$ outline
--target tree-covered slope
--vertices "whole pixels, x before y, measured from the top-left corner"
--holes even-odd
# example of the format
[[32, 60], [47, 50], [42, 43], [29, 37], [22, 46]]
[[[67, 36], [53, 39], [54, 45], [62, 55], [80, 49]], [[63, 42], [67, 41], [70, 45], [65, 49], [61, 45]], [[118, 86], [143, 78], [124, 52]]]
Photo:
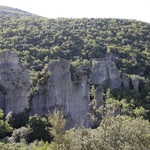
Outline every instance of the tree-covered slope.
[[50, 59], [61, 58], [66, 59], [70, 61], [75, 65], [85, 64], [89, 64], [89, 60], [92, 58], [96, 58], [105, 57], [107, 53], [112, 53], [115, 57], [115, 61], [118, 68], [121, 72], [125, 72], [131, 75], [140, 75], [143, 79], [140, 84], [140, 94], [139, 98], [146, 103], [149, 108], [150, 94], [150, 77], [150, 24], [134, 20], [112, 19], [100, 19], [102, 18], [92, 19], [94, 18], [89, 19], [85, 18], [81, 19], [71, 19], [63, 18], [53, 19], [49, 19], [37, 16], [15, 9], [0, 6], [0, 52], [7, 50], [12, 50], [17, 52], [19, 56], [21, 61], [25, 64], [29, 71], [31, 75], [32, 84], [34, 84], [34, 79], [36, 79], [38, 74], [44, 67], [48, 63]]
[[[5, 14], [0, 16], [0, 47], [1, 51], [7, 49], [11, 49], [18, 52], [22, 60], [26, 64], [28, 68], [33, 68], [40, 71], [43, 66], [42, 64], [46, 62], [47, 58], [54, 58], [61, 57], [69, 60], [73, 60], [80, 59], [81, 61], [85, 59], [104, 57], [107, 52], [110, 51], [118, 57], [119, 67], [126, 69], [131, 66], [135, 67], [139, 67], [143, 69], [144, 65], [149, 65], [149, 61], [150, 57], [149, 55], [150, 39], [150, 24], [133, 20], [109, 19], [89, 19], [85, 18], [81, 19], [68, 19], [64, 18], [56, 19], [48, 19], [31, 15], [26, 15], [28, 13], [14, 9], [6, 8], [1, 6], [0, 13], [4, 11], [7, 12], [7, 18]], [[133, 65], [130, 61], [132, 57], [136, 58], [137, 62]], [[25, 14], [18, 16], [16, 15], [12, 16], [12, 14], [17, 14]]]

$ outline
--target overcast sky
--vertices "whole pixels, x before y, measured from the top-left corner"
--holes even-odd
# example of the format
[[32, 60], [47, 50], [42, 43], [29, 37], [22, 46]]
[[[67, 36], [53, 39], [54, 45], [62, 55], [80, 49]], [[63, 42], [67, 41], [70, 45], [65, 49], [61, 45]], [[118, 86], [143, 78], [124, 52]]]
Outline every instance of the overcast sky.
[[86, 17], [91, 18], [117, 18], [134, 19], [143, 21], [148, 22], [150, 23], [150, 0], [0, 0], [0, 5], [8, 6], [21, 9], [38, 15], [43, 16], [50, 18], [66, 17], [79, 18]]

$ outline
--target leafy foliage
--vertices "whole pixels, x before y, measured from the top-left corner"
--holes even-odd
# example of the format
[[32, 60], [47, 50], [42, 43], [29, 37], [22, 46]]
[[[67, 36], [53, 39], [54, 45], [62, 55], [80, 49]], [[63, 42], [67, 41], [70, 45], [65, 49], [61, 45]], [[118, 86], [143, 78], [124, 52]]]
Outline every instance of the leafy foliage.
[[49, 141], [50, 143], [51, 139], [52, 139], [50, 134], [47, 130], [48, 127], [50, 127], [50, 125], [47, 121], [46, 118], [42, 118], [36, 114], [36, 115], [30, 117], [28, 122], [27, 125], [30, 129], [31, 128], [32, 131], [29, 138], [30, 138], [30, 141], [28, 142], [31, 142], [35, 140], [38, 140]]
[[2, 110], [0, 108], [0, 139], [2, 139], [11, 134], [13, 130], [12, 127], [7, 123], [9, 122], [4, 121], [4, 115]]
[[137, 67], [139, 71], [143, 71], [149, 67], [149, 45], [150, 37], [149, 33], [150, 25], [147, 23], [140, 22], [133, 20], [109, 19], [89, 19], [85, 18], [81, 19], [67, 19], [63, 18], [55, 19], [48, 19], [32, 15], [28, 16], [10, 16], [14, 13], [10, 13], [6, 18], [5, 15], [0, 16], [1, 23], [0, 30], [1, 28], [0, 36], [1, 34], [0, 43], [1, 41], [0, 47], [1, 51], [7, 49], [11, 49], [17, 51], [22, 61], [30, 70], [34, 70], [38, 71], [42, 69], [45, 63], [49, 62], [49, 59], [52, 59], [60, 57], [69, 60], [74, 60], [78, 59], [82, 60], [86, 59], [88, 60], [93, 57], [99, 58], [100, 57], [104, 57], [106, 53], [111, 52], [118, 57], [118, 67], [129, 72], [137, 72]]
[[53, 141], [59, 143], [59, 145], [62, 141], [62, 138], [65, 132], [65, 128], [66, 122], [64, 115], [62, 111], [58, 109], [55, 109], [52, 114], [49, 114], [47, 119], [48, 121], [52, 126], [53, 127], [47, 128], [49, 132], [50, 132], [54, 139]]
[[[111, 99], [108, 99], [105, 104], [105, 106], [103, 109], [103, 118], [99, 125], [99, 127], [95, 129], [91, 129], [81, 128], [76, 129], [74, 128], [66, 132], [63, 137], [63, 141], [60, 145], [58, 142], [60, 149], [65, 150], [73, 149], [74, 150], [83, 150], [81, 149], [90, 150], [98, 150], [96, 149], [111, 150], [118, 149], [124, 150], [128, 149], [130, 150], [139, 149], [137, 150], [149, 149], [150, 147], [150, 142], [149, 144], [150, 136], [150, 126], [149, 121], [143, 119], [140, 114], [138, 117], [131, 117], [126, 115], [126, 114], [122, 115], [118, 115], [113, 112], [117, 109], [118, 109], [119, 105], [119, 101], [117, 102]], [[126, 106], [123, 110], [121, 109], [124, 113], [125, 108], [127, 109], [126, 111], [131, 108], [132, 104], [128, 104], [124, 102]], [[134, 112], [134, 108], [132, 111]]]

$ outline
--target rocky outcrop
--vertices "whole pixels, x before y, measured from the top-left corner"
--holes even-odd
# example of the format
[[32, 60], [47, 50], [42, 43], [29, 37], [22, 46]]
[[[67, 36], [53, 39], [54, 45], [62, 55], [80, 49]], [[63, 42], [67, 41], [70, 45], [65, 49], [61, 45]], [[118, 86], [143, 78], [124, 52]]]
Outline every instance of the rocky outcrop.
[[132, 83], [134, 90], [138, 90], [140, 81], [139, 82], [139, 78], [140, 77], [136, 76], [132, 78]]
[[135, 76], [129, 80], [128, 74], [124, 73], [122, 75], [122, 80], [121, 80], [119, 72], [114, 62], [112, 61], [99, 61], [93, 65], [91, 71], [89, 67], [81, 66], [75, 70], [70, 67], [70, 63], [67, 61], [62, 59], [56, 60], [51, 61], [49, 65], [44, 70], [44, 77], [39, 80], [40, 85], [38, 91], [34, 95], [29, 107], [30, 90], [29, 75], [26, 69], [19, 61], [17, 54], [10, 51], [5, 51], [0, 57], [0, 108], [3, 109], [5, 114], [8, 114], [6, 118], [11, 119], [11, 114], [17, 114], [23, 112], [26, 108], [30, 108], [30, 115], [38, 114], [42, 116], [54, 110], [54, 108], [61, 108], [66, 116], [67, 116], [73, 124], [68, 127], [78, 127], [83, 125], [89, 127], [92, 123], [89, 118], [87, 114], [91, 111], [89, 106], [90, 102], [90, 89], [86, 75], [90, 74], [89, 76], [90, 80], [95, 87], [97, 87], [95, 91], [94, 98], [96, 101], [96, 109], [103, 105], [103, 90], [108, 88], [113, 89], [120, 88], [122, 84], [125, 89], [130, 89], [130, 80], [135, 90], [138, 90], [139, 86], [139, 77]]
[[119, 72], [114, 62], [112, 61], [100, 61], [96, 63], [92, 68], [92, 72], [91, 72], [89, 77], [92, 83], [96, 85], [101, 85], [102, 87], [106, 87], [105, 86], [110, 88], [111, 89], [119, 88], [121, 85], [121, 81]]
[[7, 51], [3, 53], [0, 58], [0, 108], [3, 109], [5, 114], [6, 114], [10, 111], [13, 111], [15, 114], [23, 112], [24, 108], [28, 108], [28, 101], [30, 94], [30, 90], [29, 75], [26, 69], [19, 61], [19, 59], [16, 53], [13, 53], [9, 51]]
[[123, 86], [125, 89], [129, 89], [130, 83], [129, 77], [128, 77], [127, 73], [123, 73], [122, 76], [122, 80]]
[[87, 114], [89, 111], [90, 95], [89, 97], [90, 90], [89, 86], [87, 82], [87, 78], [82, 73], [76, 77], [72, 78], [74, 79], [73, 81], [71, 76], [70, 69], [70, 63], [65, 60], [61, 59], [59, 60], [53, 61], [49, 64], [47, 68], [46, 73], [50, 74], [50, 75], [45, 84], [41, 85], [38, 91], [34, 97], [33, 98], [31, 106], [32, 114], [36, 113], [40, 115], [43, 115], [47, 113], [53, 108], [57, 107], [61, 107], [64, 113], [70, 115], [74, 126], [82, 126], [80, 125], [88, 126], [88, 119]]

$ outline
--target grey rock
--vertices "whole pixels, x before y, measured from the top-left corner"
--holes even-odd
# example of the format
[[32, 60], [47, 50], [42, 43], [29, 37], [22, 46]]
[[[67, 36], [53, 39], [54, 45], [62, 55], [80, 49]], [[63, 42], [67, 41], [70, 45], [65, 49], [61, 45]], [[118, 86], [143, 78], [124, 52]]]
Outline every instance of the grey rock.
[[130, 81], [128, 76], [127, 73], [123, 73], [122, 76], [122, 80], [123, 86], [125, 89], [129, 89]]
[[0, 105], [6, 115], [9, 111], [13, 111], [15, 114], [23, 112], [25, 108], [28, 108], [28, 101], [30, 94], [30, 90], [29, 75], [26, 69], [19, 61], [19, 59], [16, 53], [12, 53], [11, 51], [7, 51], [3, 53], [0, 58], [0, 82], [1, 92], [2, 94], [3, 92], [3, 97], [1, 93], [1, 100], [0, 101], [2, 102]]
[[132, 83], [134, 90], [138, 90], [140, 81], [138, 76], [136, 76], [132, 78]]
[[82, 126], [80, 125], [88, 126], [88, 118], [87, 113], [89, 112], [90, 94], [89, 96], [90, 90], [89, 85], [88, 85], [86, 76], [78, 74], [78, 77], [76, 77], [76, 80], [72, 81], [71, 78], [70, 68], [70, 64], [67, 60], [59, 59], [61, 60], [53, 61], [48, 65], [47, 72], [50, 72], [50, 76], [47, 80], [45, 84], [41, 85], [38, 91], [34, 97], [33, 98], [31, 108], [33, 114], [38, 113], [36, 114], [42, 115], [46, 114], [50, 110], [53, 108], [57, 107], [61, 107], [64, 113], [70, 115], [74, 126]]
[[92, 72], [91, 72], [89, 77], [93, 84], [97, 85], [101, 85], [102, 87], [106, 86], [110, 88], [111, 89], [119, 88], [121, 85], [121, 80], [119, 72], [114, 62], [112, 61], [100, 61], [96, 63], [92, 68]]

